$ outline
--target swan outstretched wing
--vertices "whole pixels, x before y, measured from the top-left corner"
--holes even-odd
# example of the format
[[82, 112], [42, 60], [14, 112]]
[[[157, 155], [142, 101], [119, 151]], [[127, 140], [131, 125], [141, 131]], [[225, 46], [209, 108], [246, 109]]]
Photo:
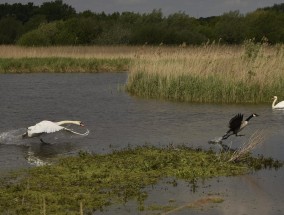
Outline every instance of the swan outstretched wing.
[[35, 124], [37, 125], [31, 126], [28, 128], [28, 132], [32, 133], [32, 134], [49, 133], [53, 133], [64, 129], [64, 127], [58, 125], [50, 121], [42, 121], [42, 122]]
[[[64, 130], [72, 133], [75, 134], [83, 136], [87, 136], [89, 134], [89, 130], [87, 129], [88, 130], [84, 133], [80, 133], [76, 132], [71, 129], [66, 128], [51, 121], [43, 120], [45, 121], [42, 121], [33, 126], [28, 127], [27, 131], [23, 136], [24, 138], [27, 134], [28, 137], [33, 137], [38, 136], [44, 133], [53, 133], [62, 130]], [[69, 120], [68, 122], [70, 122]], [[80, 123], [81, 125], [81, 122]]]

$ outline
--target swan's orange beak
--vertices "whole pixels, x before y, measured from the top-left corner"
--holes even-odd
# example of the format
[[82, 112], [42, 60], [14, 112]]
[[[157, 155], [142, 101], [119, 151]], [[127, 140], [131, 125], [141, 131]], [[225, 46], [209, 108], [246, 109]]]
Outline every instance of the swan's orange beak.
[[80, 124], [80, 126], [84, 127], [84, 125], [81, 121]]

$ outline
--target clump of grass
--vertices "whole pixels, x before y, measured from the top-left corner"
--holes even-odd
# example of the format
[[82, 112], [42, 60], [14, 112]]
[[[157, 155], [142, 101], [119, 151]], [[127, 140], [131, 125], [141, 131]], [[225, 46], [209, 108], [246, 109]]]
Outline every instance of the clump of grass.
[[272, 95], [280, 95], [284, 90], [284, 61], [282, 60], [284, 56], [284, 50], [279, 48], [256, 44], [257, 48], [247, 48], [254, 46], [251, 43], [242, 47], [235, 47], [212, 45], [208, 45], [201, 47], [191, 47], [169, 51], [159, 48], [151, 53], [147, 52], [142, 53], [130, 65], [130, 72], [125, 89], [131, 94], [150, 98], [158, 98], [179, 101], [196, 102], [248, 103], [269, 102]]
[[34, 73], [38, 72], [59, 73], [89, 72], [119, 72], [128, 70], [129, 59], [123, 58], [106, 59], [80, 58], [48, 57], [50, 58], [0, 58], [0, 73]]
[[265, 135], [264, 131], [257, 131], [253, 133], [247, 142], [243, 143], [243, 145], [234, 151], [230, 159], [229, 158], [229, 162], [234, 161], [239, 161], [242, 159], [246, 159], [246, 158], [250, 152], [258, 146], [258, 145], [263, 143], [265, 139]]
[[[123, 203], [131, 199], [135, 199], [140, 205], [138, 209], [143, 210], [143, 202], [147, 197], [147, 193], [143, 190], [146, 186], [157, 183], [161, 179], [165, 177], [170, 177], [186, 180], [193, 184], [200, 178], [204, 179], [212, 177], [223, 176], [229, 176], [247, 173], [253, 169], [255, 163], [260, 166], [269, 165], [265, 158], [250, 158], [252, 162], [241, 161], [237, 162], [227, 162], [227, 155], [217, 155], [210, 151], [195, 150], [184, 146], [176, 148], [170, 147], [164, 148], [160, 148], [148, 146], [130, 148], [103, 155], [94, 155], [82, 152], [76, 157], [61, 158], [56, 164], [33, 168], [19, 174], [14, 177], [7, 178], [1, 181], [0, 186], [0, 213], [15, 214], [77, 214], [82, 211], [88, 214], [114, 203]], [[273, 159], [270, 164], [275, 167], [276, 163]], [[278, 167], [283, 164], [277, 163]]]

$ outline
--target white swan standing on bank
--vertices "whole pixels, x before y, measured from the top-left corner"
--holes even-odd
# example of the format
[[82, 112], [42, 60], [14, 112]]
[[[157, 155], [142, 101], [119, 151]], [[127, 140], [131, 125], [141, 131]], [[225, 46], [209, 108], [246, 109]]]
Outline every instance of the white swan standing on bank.
[[271, 99], [275, 99], [274, 100], [272, 104], [272, 109], [284, 109], [284, 101], [282, 101], [278, 103], [275, 105], [275, 104], [277, 100], [277, 96], [275, 96]]
[[[80, 133], [76, 132], [71, 129], [66, 128], [61, 125], [68, 124], [73, 124], [81, 126], [85, 126], [84, 125], [81, 121], [73, 121], [67, 120], [63, 121], [55, 122], [45, 120], [43, 121], [42, 121], [33, 126], [28, 127], [26, 132], [22, 135], [23, 138], [28, 137], [36, 137], [41, 135], [45, 133], [52, 133], [63, 130], [66, 131], [70, 132], [74, 134], [85, 136], [89, 134], [89, 130], [88, 130], [84, 133]], [[41, 142], [43, 142], [42, 138], [41, 140], [40, 138]]]

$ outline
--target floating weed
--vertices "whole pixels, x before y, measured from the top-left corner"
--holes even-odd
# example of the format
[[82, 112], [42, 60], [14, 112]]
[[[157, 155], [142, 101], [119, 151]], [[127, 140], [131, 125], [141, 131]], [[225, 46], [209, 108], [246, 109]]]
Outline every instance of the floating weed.
[[[208, 205], [208, 204], [213, 203], [221, 203], [225, 200], [224, 199], [218, 196], [215, 196], [210, 195], [203, 197], [193, 202], [190, 202], [183, 205], [174, 207], [174, 205], [171, 206], [173, 207], [167, 207], [166, 210], [161, 207], [160, 211], [161, 210], [163, 210], [163, 215], [174, 214], [179, 211], [186, 208], [201, 208]], [[156, 207], [156, 210], [158, 210], [158, 207]]]
[[166, 205], [162, 205], [154, 204], [150, 205], [145, 209], [149, 211], [154, 211], [163, 212], [165, 213], [169, 211], [173, 211], [176, 207], [177, 209], [177, 206], [173, 204], [170, 203]]
[[177, 186], [176, 179], [183, 179], [189, 182], [192, 186], [193, 191], [199, 188], [196, 185], [198, 180], [221, 176], [230, 176], [249, 173], [248, 172], [262, 168], [278, 168], [282, 166], [282, 162], [260, 156], [256, 158], [249, 155], [244, 159], [237, 162], [228, 162], [228, 152], [217, 155], [211, 151], [205, 151], [198, 149], [194, 149], [183, 146], [175, 148], [171, 146], [164, 148], [160, 148], [147, 145], [134, 148], [129, 147], [123, 150], [103, 155], [80, 152], [78, 156], [59, 159], [56, 163], [51, 165], [32, 168], [11, 176], [8, 178], [2, 179], [0, 187], [0, 213], [19, 214], [78, 214], [81, 210], [86, 214], [90, 214], [97, 210], [102, 210], [110, 204], [125, 203], [131, 200], [136, 200], [138, 204], [137, 210], [145, 210], [144, 202], [148, 195], [144, 190], [145, 186], [153, 185], [163, 178], [172, 178], [172, 182], [173, 186]]
[[210, 203], [221, 203], [225, 200], [224, 199], [218, 196], [209, 196], [199, 199], [196, 201], [190, 204], [188, 207], [195, 208], [204, 206]]

